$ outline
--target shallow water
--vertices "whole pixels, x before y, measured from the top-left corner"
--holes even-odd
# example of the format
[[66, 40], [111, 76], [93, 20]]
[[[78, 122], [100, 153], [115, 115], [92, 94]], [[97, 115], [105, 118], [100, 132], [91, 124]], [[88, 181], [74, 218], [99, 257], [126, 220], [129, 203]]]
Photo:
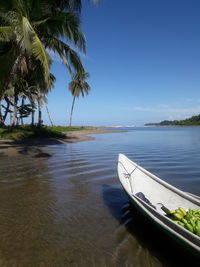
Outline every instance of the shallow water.
[[[168, 182], [185, 191], [200, 195], [200, 128], [152, 128], [135, 128], [123, 133], [106, 134], [96, 135], [96, 140], [80, 143], [49, 146], [45, 148], [48, 153], [53, 153], [51, 158], [36, 158], [26, 155], [8, 157], [0, 153], [0, 266], [115, 266], [178, 266], [179, 259], [184, 257], [179, 247], [163, 236], [147, 222], [135, 211], [131, 212], [126, 195], [122, 189], [117, 176], [116, 165], [118, 153], [124, 153], [131, 159]], [[195, 261], [191, 266], [191, 257], [187, 255], [184, 260], [190, 262], [190, 267], [195, 265]]]

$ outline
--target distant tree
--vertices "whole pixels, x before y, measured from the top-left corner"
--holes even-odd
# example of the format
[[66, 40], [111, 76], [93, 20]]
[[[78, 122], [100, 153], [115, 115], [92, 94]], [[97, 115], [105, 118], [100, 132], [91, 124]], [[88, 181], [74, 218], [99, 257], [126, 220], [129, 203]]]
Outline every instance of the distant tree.
[[89, 85], [85, 80], [88, 78], [89, 78], [89, 74], [85, 72], [80, 72], [82, 73], [75, 73], [73, 76], [72, 80], [69, 84], [69, 89], [73, 97], [73, 98], [70, 115], [70, 120], [69, 125], [71, 128], [72, 120], [72, 116], [74, 107], [75, 99], [81, 95], [82, 95], [83, 98], [86, 95], [84, 94], [88, 94], [90, 90], [91, 89]]

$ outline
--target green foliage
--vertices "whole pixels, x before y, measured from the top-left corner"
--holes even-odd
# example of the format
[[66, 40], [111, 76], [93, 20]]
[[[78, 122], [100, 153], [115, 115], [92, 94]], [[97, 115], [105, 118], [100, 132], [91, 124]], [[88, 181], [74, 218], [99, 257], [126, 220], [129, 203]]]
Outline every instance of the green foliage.
[[[84, 36], [80, 29], [80, 22], [79, 15], [75, 11], [67, 12], [64, 10], [54, 9], [56, 0], [48, 0], [34, 1], [32, 0], [7, 0], [7, 2], [3, 1], [0, 5], [0, 43], [12, 44], [17, 53], [17, 59], [12, 60], [13, 66], [10, 74], [15, 73], [19, 69], [22, 64], [22, 60], [25, 60], [28, 66], [31, 59], [34, 64], [41, 65], [43, 77], [46, 85], [49, 86], [51, 59], [48, 50], [52, 50], [59, 55], [68, 68], [71, 67], [76, 70], [84, 70], [82, 63], [76, 51], [70, 48], [69, 44], [72, 44], [81, 51], [85, 52], [86, 41]], [[61, 48], [61, 37], [64, 41]], [[4, 60], [4, 54], [1, 59]], [[77, 2], [74, 0], [71, 3]], [[9, 78], [11, 81], [11, 74]], [[0, 74], [1, 72], [1, 66], [0, 68]]]
[[65, 134], [62, 132], [73, 131], [77, 131], [82, 130], [89, 129], [89, 127], [74, 127], [54, 126], [52, 127], [48, 126], [42, 126], [40, 127], [28, 125], [23, 125], [25, 126], [16, 126], [12, 127], [8, 126], [2, 127], [0, 129], [0, 139], [6, 139], [19, 140], [29, 138], [66, 138]]
[[69, 89], [72, 95], [79, 98], [80, 94], [84, 97], [84, 95], [89, 93], [90, 89], [91, 89], [89, 85], [86, 81], [87, 78], [89, 78], [89, 73], [83, 72], [77, 72], [79, 73], [74, 73], [72, 78], [73, 78], [71, 82], [69, 84]]
[[[42, 100], [53, 87], [55, 78], [50, 72], [50, 68], [53, 60], [50, 52], [57, 54], [66, 66], [70, 74], [74, 73], [85, 73], [88, 78], [78, 52], [86, 53], [86, 40], [84, 35], [81, 30], [81, 22], [80, 18], [81, 12], [82, 0], [0, 0], [0, 61], [4, 63], [0, 65], [0, 99], [3, 103], [7, 102], [7, 110], [2, 105], [2, 110], [0, 116], [0, 121], [5, 123], [7, 115], [11, 113], [10, 125], [19, 125], [19, 119], [31, 115], [34, 122], [34, 111], [37, 107], [40, 115], [41, 114]], [[82, 87], [78, 94], [87, 94], [90, 88], [87, 82], [77, 85]], [[18, 102], [22, 99], [23, 105], [20, 110]], [[38, 125], [42, 121], [41, 116], [38, 116]], [[99, 0], [89, 0], [95, 4]], [[75, 92], [77, 97], [77, 87]], [[30, 102], [25, 107], [28, 100]], [[23, 84], [19, 81], [23, 81]]]
[[65, 135], [60, 131], [55, 130], [57, 129], [51, 129], [51, 127], [44, 126], [40, 127], [25, 125], [27, 126], [18, 126], [12, 127], [8, 126], [1, 128], [0, 129], [0, 139], [6, 139], [19, 140], [27, 138], [50, 138], [48, 137], [57, 138], [65, 138]]
[[72, 127], [58, 126], [52, 126], [54, 127], [49, 127], [52, 129], [60, 132], [75, 131], [86, 130], [90, 128], [88, 127], [83, 127], [85, 126], [80, 127], [76, 126], [78, 127], [74, 126]]
[[187, 119], [179, 121], [177, 121], [177, 125], [188, 126], [200, 126], [200, 115], [196, 115], [198, 116], [193, 116]]
[[74, 73], [72, 78], [73, 78], [72, 80], [69, 84], [69, 89], [72, 95], [74, 96], [73, 99], [70, 116], [70, 121], [69, 126], [71, 126], [72, 120], [72, 116], [75, 100], [75, 98], [80, 96], [80, 93], [84, 98], [84, 95], [89, 93], [90, 89], [91, 89], [89, 85], [86, 81], [87, 78], [89, 78], [89, 73], [83, 71], [79, 72], [81, 71]]
[[184, 120], [175, 120], [173, 121], [165, 120], [159, 123], [149, 123], [144, 125], [148, 126], [152, 126], [150, 125], [159, 126], [200, 126], [200, 114], [196, 116], [193, 116]]

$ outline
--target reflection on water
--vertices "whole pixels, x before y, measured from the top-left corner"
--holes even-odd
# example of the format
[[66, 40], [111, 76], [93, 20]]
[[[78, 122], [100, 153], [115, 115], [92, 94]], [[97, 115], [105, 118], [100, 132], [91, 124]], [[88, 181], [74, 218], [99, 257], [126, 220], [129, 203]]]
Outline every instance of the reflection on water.
[[[198, 143], [200, 131], [168, 130], [137, 130], [125, 133], [107, 134], [98, 135], [97, 140], [82, 143], [50, 146], [46, 148], [47, 152], [54, 155], [49, 158], [35, 158], [25, 154], [9, 157], [0, 153], [0, 232], [1, 239], [0, 248], [0, 266], [112, 266], [178, 266], [179, 260], [183, 256], [181, 250], [157, 230], [135, 211], [130, 209], [127, 197], [119, 184], [116, 171], [116, 164], [118, 153], [124, 153], [132, 159], [161, 177], [180, 188], [200, 195], [199, 189], [200, 159], [199, 152], [200, 144]], [[188, 254], [184, 261], [192, 261]], [[166, 246], [173, 249], [166, 250]]]

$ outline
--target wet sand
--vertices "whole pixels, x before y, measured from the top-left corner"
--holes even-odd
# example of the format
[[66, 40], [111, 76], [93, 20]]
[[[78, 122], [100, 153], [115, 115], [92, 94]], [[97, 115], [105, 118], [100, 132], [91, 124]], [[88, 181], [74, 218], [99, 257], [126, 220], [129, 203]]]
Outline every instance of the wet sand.
[[44, 149], [40, 148], [49, 145], [53, 145], [69, 143], [80, 142], [86, 141], [93, 140], [96, 138], [90, 135], [96, 134], [107, 133], [114, 133], [119, 132], [121, 131], [108, 129], [101, 127], [90, 127], [90, 128], [86, 130], [72, 131], [64, 132], [67, 138], [31, 138], [17, 141], [13, 140], [0, 140], [0, 156], [3, 155], [15, 156], [19, 154], [30, 154], [35, 157], [47, 157], [51, 156], [50, 154], [46, 153]]
[[63, 140], [65, 142], [63, 143], [68, 143], [79, 142], [93, 140], [96, 138], [89, 135], [93, 134], [110, 133], [122, 132], [118, 130], [105, 129], [107, 128], [99, 127], [91, 127], [91, 129], [78, 131], [67, 132], [65, 133], [67, 138]]

